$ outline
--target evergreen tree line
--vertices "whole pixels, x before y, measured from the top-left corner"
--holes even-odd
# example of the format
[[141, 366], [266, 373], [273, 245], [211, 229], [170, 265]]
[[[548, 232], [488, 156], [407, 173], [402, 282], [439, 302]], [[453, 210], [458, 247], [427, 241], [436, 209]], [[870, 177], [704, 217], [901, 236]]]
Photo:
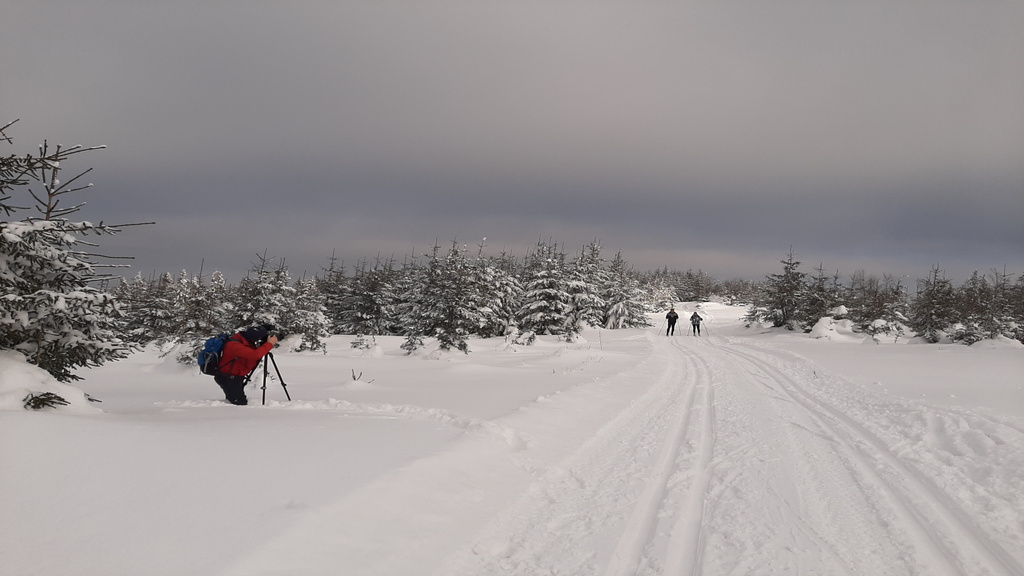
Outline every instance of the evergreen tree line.
[[634, 271], [618, 253], [610, 262], [601, 257], [601, 248], [595, 241], [571, 258], [554, 242], [541, 242], [524, 258], [485, 255], [483, 244], [472, 255], [467, 246], [454, 242], [446, 251], [437, 246], [423, 257], [358, 263], [350, 273], [332, 260], [330, 266], [312, 278], [293, 281], [283, 261], [274, 264], [264, 256], [258, 258], [245, 279], [231, 287], [217, 271], [207, 280], [183, 271], [176, 278], [167, 273], [156, 279], [121, 280], [114, 293], [124, 312], [121, 334], [128, 342], [143, 343], [156, 340], [192, 342], [193, 347], [209, 336], [257, 324], [271, 324], [285, 334], [302, 335], [298, 349], [323, 349], [326, 337], [332, 334], [354, 334], [354, 346], [368, 345], [374, 336], [395, 335], [406, 337], [403, 348], [412, 353], [428, 338], [436, 339], [441, 348], [467, 351], [469, 337], [510, 336], [527, 345], [538, 335], [556, 335], [572, 342], [585, 327], [624, 328], [648, 326], [646, 312], [672, 304], [673, 293], [660, 302], [652, 301], [643, 275]]
[[696, 273], [691, 269], [685, 271], [671, 270], [667, 267], [644, 274], [645, 285], [654, 292], [649, 298], [665, 303], [657, 309], [666, 308], [674, 302], [706, 302], [715, 297], [732, 304], [750, 304], [762, 289], [762, 282], [740, 279], [720, 281], [699, 269]]
[[986, 339], [1005, 337], [1024, 342], [1024, 273], [1014, 280], [1013, 275], [994, 270], [987, 276], [975, 271], [970, 278], [958, 287], [944, 277], [941, 269], [934, 267], [926, 278], [918, 279], [914, 295], [902, 281], [887, 275], [880, 278], [857, 271], [845, 283], [839, 273], [828, 274], [820, 264], [812, 276], [800, 270], [800, 264], [791, 250], [786, 259], [780, 261], [783, 267], [781, 273], [769, 275], [753, 288], [751, 306], [746, 318], [750, 322], [762, 322], [795, 330], [809, 331], [823, 316], [852, 320], [855, 329], [874, 335], [887, 335], [897, 339], [909, 332], [933, 343], [945, 340], [970, 344]]
[[[508, 336], [527, 344], [540, 333], [574, 340], [584, 327], [625, 328], [647, 326], [646, 312], [662, 311], [679, 301], [704, 301], [713, 297], [750, 306], [748, 320], [807, 331], [823, 316], [849, 317], [858, 331], [899, 336], [909, 330], [933, 343], [947, 339], [968, 344], [1002, 336], [1024, 341], [1024, 277], [997, 272], [975, 275], [956, 287], [935, 267], [917, 285], [913, 296], [900, 279], [855, 273], [847, 282], [819, 267], [812, 276], [802, 272], [791, 250], [781, 272], [758, 282], [742, 280], [717, 281], [701, 271], [635, 272], [618, 253], [610, 262], [601, 257], [601, 248], [595, 241], [570, 258], [556, 243], [541, 242], [523, 258], [484, 255], [482, 244], [475, 254], [454, 242], [446, 251], [437, 246], [423, 259], [361, 261], [349, 274], [334, 262], [317, 276], [292, 281], [286, 266], [260, 257], [244, 280], [229, 286], [218, 272], [206, 279], [183, 272], [176, 278], [167, 273], [156, 279], [123, 280], [110, 292], [109, 257], [99, 255], [89, 237], [118, 233], [126, 226], [70, 220], [83, 204], [61, 204], [67, 195], [92, 186], [79, 181], [90, 169], [65, 179], [62, 171], [78, 154], [101, 148], [51, 146], [44, 141], [37, 153], [0, 155], [0, 338], [0, 350], [14, 350], [61, 381], [77, 380], [74, 370], [126, 357], [135, 345], [152, 341], [191, 342], [193, 347], [212, 335], [258, 324], [272, 324], [285, 333], [302, 335], [296, 348], [320, 350], [330, 334], [354, 334], [359, 347], [378, 335], [402, 335], [409, 353], [433, 337], [446, 349], [468, 350], [468, 337]], [[0, 144], [13, 144], [7, 133], [13, 123], [0, 127]], [[13, 194], [25, 191], [27, 199], [14, 201]]]

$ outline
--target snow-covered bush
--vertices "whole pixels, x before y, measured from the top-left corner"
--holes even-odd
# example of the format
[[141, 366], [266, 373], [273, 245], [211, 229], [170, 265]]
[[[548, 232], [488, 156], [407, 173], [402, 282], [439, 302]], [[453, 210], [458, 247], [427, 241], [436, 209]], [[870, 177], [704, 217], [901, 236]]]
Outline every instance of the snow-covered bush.
[[376, 342], [375, 337], [362, 334], [358, 334], [355, 339], [351, 343], [351, 349], [368, 350], [376, 346]]
[[891, 340], [896, 343], [905, 333], [905, 325], [901, 322], [882, 319], [877, 319], [865, 330], [876, 342], [880, 342], [884, 340]]
[[424, 346], [425, 342], [421, 335], [414, 333], [407, 334], [407, 336], [405, 341], [399, 347], [404, 350], [406, 355], [410, 355]]
[[512, 343], [518, 345], [523, 345], [528, 346], [534, 344], [536, 340], [536, 334], [531, 331], [520, 331], [518, 330], [510, 335]]

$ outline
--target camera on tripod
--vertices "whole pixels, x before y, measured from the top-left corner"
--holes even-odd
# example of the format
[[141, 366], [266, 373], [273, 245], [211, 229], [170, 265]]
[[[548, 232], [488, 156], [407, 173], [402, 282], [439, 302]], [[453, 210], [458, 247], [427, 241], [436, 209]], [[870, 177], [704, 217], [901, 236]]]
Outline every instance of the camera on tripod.
[[265, 332], [265, 336], [254, 343], [255, 346], [259, 346], [266, 342], [269, 337], [274, 336], [279, 340], [282, 340], [288, 335], [287, 332], [271, 324], [266, 324], [259, 327]]
[[[268, 352], [261, 360], [262, 368], [262, 404], [265, 405], [266, 401], [266, 393], [267, 381], [269, 374], [269, 367], [272, 365], [287, 399], [291, 400], [288, 389], [275, 360], [272, 352]], [[270, 324], [266, 324], [259, 327], [262, 334], [253, 345], [257, 347], [261, 346], [272, 336], [276, 336], [279, 341], [287, 335], [275, 326]], [[260, 367], [258, 363], [246, 377], [244, 385], [248, 385], [254, 375]]]

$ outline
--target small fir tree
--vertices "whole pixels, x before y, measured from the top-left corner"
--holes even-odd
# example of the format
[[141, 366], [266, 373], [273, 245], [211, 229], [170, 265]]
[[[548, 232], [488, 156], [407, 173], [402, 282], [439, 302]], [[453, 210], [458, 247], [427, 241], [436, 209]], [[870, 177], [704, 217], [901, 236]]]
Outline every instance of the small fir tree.
[[572, 307], [567, 324], [571, 327], [569, 333], [578, 333], [585, 327], [597, 327], [603, 325], [605, 308], [607, 304], [601, 294], [602, 287], [608, 283], [608, 275], [600, 255], [600, 247], [596, 241], [583, 249], [568, 269], [568, 291], [571, 298]]
[[339, 307], [341, 318], [337, 325], [340, 329], [339, 333], [354, 334], [383, 335], [395, 332], [398, 297], [395, 291], [397, 275], [393, 260], [382, 262], [379, 258], [373, 268], [368, 270], [366, 262], [361, 262], [357, 268], [342, 306]]
[[295, 299], [292, 305], [292, 312], [289, 330], [302, 335], [302, 339], [296, 350], [322, 350], [326, 352], [326, 340], [329, 335], [329, 322], [325, 313], [325, 296], [318, 290], [316, 279], [298, 280], [295, 285]]
[[522, 285], [509, 271], [508, 257], [504, 254], [496, 260], [483, 256], [483, 243], [481, 243], [477, 257], [470, 265], [470, 281], [473, 287], [471, 294], [472, 300], [470, 304], [478, 313], [475, 333], [482, 337], [503, 336], [510, 332], [515, 324], [515, 313], [523, 293]]
[[803, 306], [808, 323], [813, 324], [818, 320], [829, 315], [834, 308], [839, 304], [839, 296], [834, 283], [830, 274], [826, 274], [822, 262], [816, 270], [816, 274], [812, 279], [807, 289], [805, 302]]
[[339, 263], [332, 253], [328, 266], [319, 277], [318, 287], [325, 298], [325, 313], [329, 321], [331, 334], [345, 334], [345, 313], [349, 306], [349, 301], [352, 296], [352, 288], [344, 272], [344, 265]]
[[911, 306], [909, 319], [911, 328], [921, 337], [931, 343], [939, 342], [955, 322], [957, 316], [955, 291], [951, 282], [942, 275], [942, 271], [936, 266], [930, 272], [928, 277], [918, 281], [918, 293]]
[[606, 304], [604, 323], [605, 328], [612, 329], [648, 327], [650, 323], [646, 315], [643, 304], [643, 290], [639, 280], [631, 270], [620, 252], [616, 254], [610, 265], [607, 283], [603, 288], [602, 294]]
[[810, 319], [802, 305], [806, 303], [807, 293], [806, 274], [799, 271], [800, 262], [795, 259], [795, 253], [791, 249], [786, 259], [780, 261], [783, 265], [782, 273], [767, 276], [763, 288], [763, 292], [747, 316], [747, 320], [770, 321], [774, 327], [785, 327], [792, 330], [798, 326], [802, 328]]
[[[127, 356], [129, 348], [117, 335], [122, 312], [114, 296], [95, 286], [110, 277], [96, 273], [97, 264], [80, 247], [94, 245], [84, 240], [84, 236], [114, 234], [121, 230], [116, 226], [69, 221], [66, 217], [79, 211], [83, 204], [61, 206], [63, 196], [91, 186], [75, 184], [89, 169], [61, 183], [61, 174], [69, 159], [80, 153], [100, 148], [50, 146], [44, 141], [37, 154], [0, 156], [0, 212], [7, 216], [22, 209], [8, 203], [12, 191], [25, 188], [34, 201], [37, 215], [18, 221], [0, 222], [0, 340], [0, 349], [17, 350], [33, 363], [63, 382], [80, 379], [73, 372], [76, 368], [94, 366]], [[10, 124], [0, 128], [0, 142], [13, 143], [6, 133]]]
[[520, 329], [538, 334], [561, 335], [576, 328], [569, 324], [569, 315], [572, 309], [572, 300], [565, 274], [564, 253], [560, 252], [555, 244], [539, 242], [533, 254], [528, 259], [525, 273], [523, 301], [517, 315]]
[[253, 262], [248, 276], [241, 281], [234, 292], [234, 304], [235, 320], [233, 324], [237, 327], [245, 327], [259, 325], [272, 325], [284, 331], [290, 331], [291, 304], [295, 296], [295, 289], [291, 285], [290, 276], [283, 260], [275, 267], [265, 253], [257, 256], [257, 261]]

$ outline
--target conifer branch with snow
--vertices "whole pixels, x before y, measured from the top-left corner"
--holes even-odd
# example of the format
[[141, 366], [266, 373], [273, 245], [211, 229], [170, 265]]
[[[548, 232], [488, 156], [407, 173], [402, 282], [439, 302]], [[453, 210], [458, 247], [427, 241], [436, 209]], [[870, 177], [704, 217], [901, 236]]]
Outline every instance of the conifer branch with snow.
[[[62, 163], [72, 156], [103, 147], [50, 147], [45, 141], [37, 154], [0, 156], [0, 211], [8, 216], [25, 209], [8, 203], [11, 193], [24, 188], [34, 202], [38, 216], [0, 223], [0, 281], [4, 294], [0, 301], [0, 349], [15, 350], [62, 382], [79, 379], [73, 372], [76, 368], [94, 366], [128, 355], [128, 347], [117, 335], [117, 324], [122, 312], [114, 296], [96, 287], [97, 283], [110, 277], [96, 273], [97, 264], [86, 253], [75, 249], [83, 235], [108, 235], [118, 233], [120, 229], [108, 225], [69, 221], [66, 217], [80, 210], [84, 203], [61, 207], [61, 197], [92, 186], [75, 184], [89, 169], [61, 184]], [[3, 132], [9, 124], [0, 130], [0, 141], [12, 144], [13, 140]]]

